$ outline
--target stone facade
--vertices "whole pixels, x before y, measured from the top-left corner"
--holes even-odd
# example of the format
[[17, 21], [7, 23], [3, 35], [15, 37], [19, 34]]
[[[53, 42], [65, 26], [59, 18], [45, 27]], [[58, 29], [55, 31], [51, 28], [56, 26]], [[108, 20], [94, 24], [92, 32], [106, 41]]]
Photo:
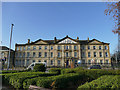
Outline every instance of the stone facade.
[[[4, 63], [1, 65], [4, 65], [4, 67], [7, 67], [8, 61], [9, 52], [9, 48], [5, 46], [0, 46], [0, 62]], [[10, 58], [10, 67], [14, 67], [14, 61], [15, 51], [11, 49]]]
[[57, 39], [55, 36], [54, 40], [44, 40], [40, 39], [34, 42], [30, 42], [30, 39], [27, 40], [29, 41], [25, 44], [16, 44], [15, 47], [15, 67], [22, 66], [20, 67], [27, 66], [33, 62], [46, 62], [47, 64], [47, 66], [59, 66], [61, 67], [70, 66], [73, 61], [74, 64], [77, 63], [79, 59], [80, 60], [82, 64], [90, 65], [93, 64], [99, 64], [103, 65], [111, 63], [110, 56], [109, 47], [109, 43], [105, 43], [95, 39], [89, 40], [89, 38], [86, 40], [79, 40], [79, 37], [76, 38], [78, 39], [72, 39], [71, 37], [67, 36], [62, 39]]

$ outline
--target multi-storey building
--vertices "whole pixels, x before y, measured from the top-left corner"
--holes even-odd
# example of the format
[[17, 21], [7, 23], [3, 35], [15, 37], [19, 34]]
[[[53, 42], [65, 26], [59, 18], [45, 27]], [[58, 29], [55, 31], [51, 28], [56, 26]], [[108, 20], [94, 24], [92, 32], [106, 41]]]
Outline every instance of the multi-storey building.
[[[2, 65], [5, 67], [7, 67], [8, 61], [9, 52], [9, 48], [5, 46], [0, 46], [0, 62], [2, 62]], [[15, 51], [11, 49], [10, 58], [10, 67], [14, 67], [14, 57]]]
[[81, 59], [81, 63], [86, 63], [86, 65], [96, 64], [100, 64], [103, 65], [111, 63], [110, 56], [109, 47], [109, 43], [105, 43], [97, 40], [95, 39], [89, 40], [89, 38], [86, 40], [79, 40], [79, 37], [76, 38], [78, 39], [72, 39], [71, 37], [67, 36], [61, 39], [57, 39], [55, 36], [54, 39], [55, 40], [44, 40], [40, 39], [34, 42], [30, 42], [30, 39], [27, 40], [29, 41], [25, 44], [16, 44], [15, 47], [15, 65], [18, 66], [27, 66], [33, 62], [46, 62], [47, 64], [47, 66], [62, 66], [62, 67], [66, 66], [70, 66], [72, 62], [77, 63], [79, 59], [80, 61]]

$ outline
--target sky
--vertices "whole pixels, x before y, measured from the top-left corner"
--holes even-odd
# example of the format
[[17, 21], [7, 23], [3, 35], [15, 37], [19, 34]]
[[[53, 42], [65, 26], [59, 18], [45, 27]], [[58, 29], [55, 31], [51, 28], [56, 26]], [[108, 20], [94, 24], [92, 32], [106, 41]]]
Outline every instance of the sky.
[[65, 37], [67, 35], [74, 39], [78, 38], [76, 37], [78, 36], [80, 40], [85, 40], [89, 37], [90, 39], [94, 39], [94, 38], [103, 42], [110, 43], [110, 53], [114, 53], [116, 49], [118, 41], [117, 36], [117, 35], [112, 32], [112, 31], [114, 27], [114, 22], [111, 16], [107, 16], [104, 14], [104, 10], [107, 9], [107, 3], [101, 2], [3, 2], [2, 5], [2, 45], [9, 47], [9, 42], [11, 25], [13, 22], [14, 26], [13, 28], [12, 45], [12, 49], [15, 49], [15, 43], [22, 44], [27, 43], [27, 39], [30, 39], [31, 41], [35, 41], [39, 39], [47, 40], [51, 40], [55, 38], [53, 37], [57, 37], [57, 39], [61, 39]]

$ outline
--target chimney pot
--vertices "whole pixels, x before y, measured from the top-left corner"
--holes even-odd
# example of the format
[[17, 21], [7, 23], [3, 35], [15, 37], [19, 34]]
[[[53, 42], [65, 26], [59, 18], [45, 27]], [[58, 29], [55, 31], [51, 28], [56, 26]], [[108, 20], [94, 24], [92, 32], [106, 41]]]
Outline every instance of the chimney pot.
[[89, 41], [89, 36], [88, 38], [88, 43]]
[[57, 39], [58, 38], [54, 37], [54, 43], [56, 43]]
[[79, 37], [77, 37], [77, 40], [79, 40]]
[[30, 39], [28, 39], [28, 43], [30, 43]]

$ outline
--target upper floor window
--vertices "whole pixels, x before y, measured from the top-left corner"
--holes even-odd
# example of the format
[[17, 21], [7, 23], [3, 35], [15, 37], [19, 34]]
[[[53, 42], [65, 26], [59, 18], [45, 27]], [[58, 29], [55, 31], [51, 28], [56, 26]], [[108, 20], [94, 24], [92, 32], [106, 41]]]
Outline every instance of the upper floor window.
[[23, 54], [23, 57], [25, 57], [25, 51]]
[[17, 47], [17, 52], [19, 49], [19, 47]]
[[58, 50], [62, 49], [60, 48], [62, 47], [58, 46]]
[[53, 50], [53, 46], [51, 46], [51, 50]]
[[102, 57], [102, 52], [99, 52], [99, 56]]
[[24, 45], [23, 50], [25, 50], [25, 46]]
[[88, 46], [88, 49], [90, 49], [90, 46]]
[[82, 57], [85, 57], [85, 52], [82, 52]]
[[71, 50], [71, 46], [69, 46], [70, 51]]
[[69, 56], [67, 51], [66, 53], [66, 57], [68, 57]]
[[41, 52], [39, 52], [39, 57], [41, 57]]
[[33, 46], [33, 50], [36, 50], [36, 46]]
[[47, 52], [45, 52], [44, 57], [47, 57]]
[[90, 52], [88, 52], [88, 57], [91, 57]]
[[51, 52], [51, 57], [53, 57], [53, 52]]
[[107, 48], [107, 46], [105, 46], [105, 51]]
[[108, 53], [106, 52], [105, 51], [105, 56], [108, 57]]
[[47, 50], [47, 46], [45, 46], [45, 50]]
[[93, 49], [96, 49], [96, 46], [93, 46]]
[[27, 52], [27, 57], [30, 57], [30, 52]]
[[77, 46], [74, 46], [74, 50], [77, 50]]
[[22, 47], [20, 47], [20, 51], [22, 51]]
[[85, 48], [85, 46], [82, 46], [83, 51]]
[[94, 57], [96, 57], [96, 52], [94, 52]]
[[19, 56], [20, 57], [22, 57], [22, 53], [20, 51]]
[[16, 57], [18, 57], [18, 53], [17, 52], [15, 53]]
[[28, 45], [27, 50], [30, 50], [30, 46], [29, 47]]
[[34, 51], [33, 53], [33, 57], [35, 57], [36, 53]]
[[39, 50], [43, 49], [42, 48], [42, 46], [39, 46]]
[[58, 57], [60, 57], [61, 56], [59, 51], [58, 53]]
[[66, 46], [66, 50], [68, 50], [68, 46]]
[[77, 52], [74, 52], [74, 57], [77, 57]]
[[99, 50], [101, 50], [101, 46], [99, 46]]

